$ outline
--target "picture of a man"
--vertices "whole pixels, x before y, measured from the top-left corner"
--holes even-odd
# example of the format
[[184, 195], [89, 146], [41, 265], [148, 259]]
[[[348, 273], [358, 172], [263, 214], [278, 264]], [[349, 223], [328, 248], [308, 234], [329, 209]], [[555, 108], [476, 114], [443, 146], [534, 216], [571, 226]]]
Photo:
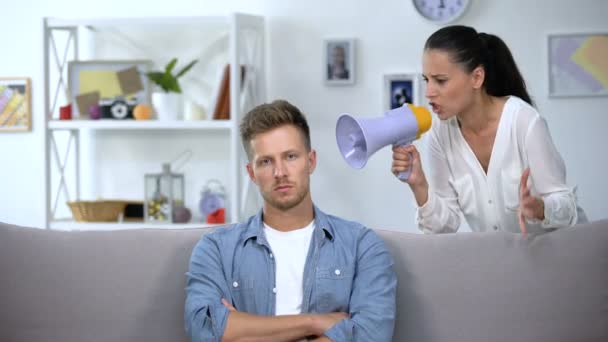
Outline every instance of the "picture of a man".
[[345, 46], [347, 44], [339, 44], [329, 44], [328, 47], [329, 51], [328, 56], [327, 76], [328, 80], [345, 80], [349, 79], [349, 70], [347, 64], [347, 54]]

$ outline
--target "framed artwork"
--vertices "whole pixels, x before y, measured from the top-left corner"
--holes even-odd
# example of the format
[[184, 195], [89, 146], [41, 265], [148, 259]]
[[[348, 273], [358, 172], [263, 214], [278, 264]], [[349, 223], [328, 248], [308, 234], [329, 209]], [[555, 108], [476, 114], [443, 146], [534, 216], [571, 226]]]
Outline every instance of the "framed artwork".
[[145, 103], [151, 104], [150, 97], [151, 89], [149, 80], [145, 73], [150, 70], [152, 62], [148, 60], [93, 60], [89, 61], [70, 61], [68, 65], [68, 85], [74, 116], [86, 116], [89, 108], [80, 108], [95, 104], [101, 101], [110, 101], [119, 98], [123, 98], [133, 104]]
[[384, 89], [383, 93], [384, 97], [383, 101], [384, 105], [384, 112], [401, 106], [406, 103], [409, 103], [419, 105], [418, 94], [418, 83], [417, 81], [418, 75], [414, 73], [397, 73], [393, 74], [384, 74]]
[[325, 39], [324, 42], [324, 75], [325, 84], [330, 85], [351, 85], [355, 83], [355, 39]]
[[21, 77], [16, 77], [12, 78], [0, 78], [0, 132], [31, 131], [31, 82], [29, 78]]
[[608, 96], [608, 33], [570, 33], [566, 34], [548, 34], [547, 48], [548, 52], [548, 76], [549, 81], [548, 90], [550, 97]]

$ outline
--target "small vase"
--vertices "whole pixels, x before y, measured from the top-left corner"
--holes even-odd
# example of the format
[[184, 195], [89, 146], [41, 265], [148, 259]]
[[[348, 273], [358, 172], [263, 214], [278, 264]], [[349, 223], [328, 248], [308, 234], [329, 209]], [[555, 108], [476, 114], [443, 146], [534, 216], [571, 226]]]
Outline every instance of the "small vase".
[[182, 111], [182, 95], [178, 93], [157, 93], [152, 93], [152, 103], [155, 110], [157, 114], [158, 120], [165, 121], [176, 120], [180, 119]]

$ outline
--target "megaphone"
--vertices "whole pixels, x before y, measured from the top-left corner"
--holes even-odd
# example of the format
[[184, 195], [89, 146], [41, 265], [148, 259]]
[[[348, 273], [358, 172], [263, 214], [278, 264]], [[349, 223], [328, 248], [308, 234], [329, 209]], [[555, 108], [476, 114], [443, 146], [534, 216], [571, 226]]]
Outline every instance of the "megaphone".
[[[346, 162], [353, 168], [360, 169], [364, 167], [371, 155], [381, 148], [387, 145], [408, 145], [418, 138], [430, 128], [432, 119], [430, 113], [426, 108], [406, 103], [402, 106], [386, 112], [383, 117], [375, 118], [356, 118], [348, 114], [344, 114], [339, 117], [336, 127], [336, 136], [339, 149]], [[398, 177], [403, 180], [408, 180], [411, 169], [400, 173]]]

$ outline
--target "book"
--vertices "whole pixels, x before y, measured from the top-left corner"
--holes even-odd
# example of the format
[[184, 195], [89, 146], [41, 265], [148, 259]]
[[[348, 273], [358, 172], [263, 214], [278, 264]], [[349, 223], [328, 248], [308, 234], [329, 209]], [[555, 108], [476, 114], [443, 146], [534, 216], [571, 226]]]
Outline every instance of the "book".
[[[224, 67], [222, 79], [220, 83], [218, 95], [216, 101], [213, 117], [214, 120], [230, 120], [230, 64], [228, 64]], [[245, 74], [245, 66], [241, 66], [241, 87], [243, 86]]]

